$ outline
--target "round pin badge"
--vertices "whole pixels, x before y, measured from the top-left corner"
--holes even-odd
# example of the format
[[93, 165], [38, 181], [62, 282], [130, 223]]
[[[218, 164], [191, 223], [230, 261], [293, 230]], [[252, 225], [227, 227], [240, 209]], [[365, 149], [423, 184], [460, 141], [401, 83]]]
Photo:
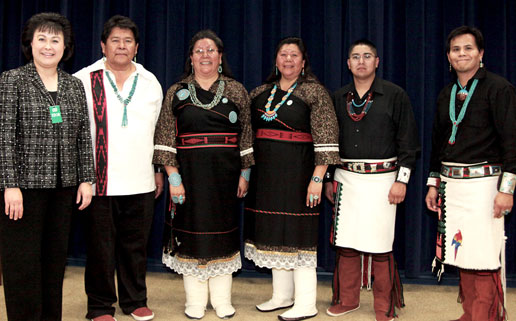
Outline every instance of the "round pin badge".
[[229, 114], [229, 119], [231, 123], [236, 123], [237, 119], [238, 119], [237, 114], [235, 111], [231, 111]]
[[287, 103], [288, 107], [289, 106], [293, 104], [293, 101], [292, 100], [288, 100]]
[[223, 99], [222, 97], [222, 103], [226, 104], [227, 102], [228, 104], [228, 100], [225, 96]]
[[181, 90], [176, 93], [178, 94], [176, 94], [178, 98], [182, 101], [186, 99], [190, 96], [190, 92], [186, 89], [181, 89]]

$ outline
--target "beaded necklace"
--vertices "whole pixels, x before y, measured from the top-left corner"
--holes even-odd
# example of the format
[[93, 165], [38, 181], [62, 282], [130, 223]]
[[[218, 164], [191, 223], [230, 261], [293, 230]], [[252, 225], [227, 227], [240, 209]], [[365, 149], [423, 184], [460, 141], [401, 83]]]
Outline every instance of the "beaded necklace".
[[277, 111], [285, 102], [297, 86], [297, 81], [293, 86], [289, 88], [287, 92], [282, 98], [280, 102], [276, 104], [274, 109], [271, 112], [270, 108], [276, 92], [277, 90], [277, 85], [275, 84], [268, 99], [267, 103], [265, 106], [265, 113], [260, 117], [265, 121], [269, 122], [277, 118]]
[[196, 91], [195, 87], [193, 83], [188, 83], [188, 88], [192, 102], [195, 106], [201, 107], [208, 110], [212, 108], [217, 105], [220, 101], [222, 97], [224, 90], [225, 86], [225, 82], [222, 80], [220, 80], [219, 83], [214, 99], [208, 104], [204, 104], [197, 99]]
[[119, 92], [117, 87], [110, 76], [108, 72], [104, 73], [106, 74], [110, 84], [112, 87], [118, 99], [124, 106], [123, 117], [121, 126], [123, 127], [127, 127], [128, 125], [127, 109], [127, 105], [130, 103], [135, 91], [136, 86], [138, 79], [139, 74], [138, 73], [136, 74], [129, 94], [127, 98], [124, 100], [121, 96]]
[[459, 123], [460, 124], [464, 117], [470, 100], [478, 83], [478, 79], [474, 79], [469, 92], [467, 96], [459, 114], [458, 118], [455, 117], [455, 105], [457, 88], [457, 84], [454, 84], [451, 93], [449, 107], [449, 115], [452, 122], [452, 132], [448, 143], [451, 145], [455, 144], [456, 133], [457, 133]]
[[[349, 116], [353, 121], [357, 122], [364, 118], [365, 116], [368, 112], [371, 107], [373, 102], [372, 98], [373, 94], [372, 92], [369, 93], [366, 99], [363, 103], [358, 105], [354, 101], [354, 96], [353, 92], [349, 92], [347, 96], [347, 111]], [[353, 108], [354, 107], [359, 108], [363, 106], [365, 105], [361, 113], [357, 115]]]

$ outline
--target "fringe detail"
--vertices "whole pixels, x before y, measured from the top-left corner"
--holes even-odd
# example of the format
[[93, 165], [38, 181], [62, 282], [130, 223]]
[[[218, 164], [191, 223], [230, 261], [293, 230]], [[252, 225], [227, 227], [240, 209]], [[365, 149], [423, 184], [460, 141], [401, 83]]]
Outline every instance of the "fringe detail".
[[388, 317], [397, 317], [396, 311], [396, 307], [400, 309], [404, 307], [405, 305], [404, 301], [403, 288], [399, 274], [396, 261], [391, 251], [387, 257], [389, 272], [390, 281], [392, 286], [390, 296], [390, 305], [389, 309], [385, 315]]
[[403, 287], [399, 274], [397, 263], [391, 253], [390, 259], [393, 262], [389, 264], [392, 265], [393, 269], [393, 281], [392, 298], [395, 306], [399, 308], [401, 308], [405, 306], [403, 293]]
[[372, 277], [373, 271], [372, 258], [372, 254], [369, 254], [368, 263], [367, 283], [367, 290], [370, 291], [372, 290]]
[[[503, 292], [503, 294], [507, 293], [506, 292], [506, 242], [507, 238], [504, 234], [503, 241], [501, 252], [501, 281]], [[504, 301], [503, 303], [505, 307], [507, 305], [506, 300], [506, 296], [504, 295]]]
[[340, 260], [341, 255], [340, 255], [338, 250], [337, 249], [336, 258], [335, 267], [332, 285], [332, 292], [333, 290], [332, 299], [332, 305], [335, 305], [339, 303], [340, 299], [339, 295], [340, 291], [339, 282], [339, 271], [338, 273]]
[[[492, 273], [493, 281], [496, 285], [496, 291], [493, 303], [489, 310], [489, 321], [506, 321], [508, 317], [505, 306], [505, 292], [504, 285], [502, 280], [503, 276], [501, 274], [505, 273], [501, 269], [499, 272]], [[503, 265], [502, 268], [503, 270]]]
[[435, 273], [439, 283], [441, 280], [441, 278], [445, 271], [445, 269], [444, 264], [437, 259], [437, 257], [434, 257], [434, 259], [432, 263], [432, 273]]
[[[367, 291], [371, 291], [372, 289], [372, 279], [373, 269], [372, 258], [372, 254], [368, 253], [361, 253], [361, 288], [362, 288], [366, 287]], [[366, 258], [367, 256], [367, 260], [366, 262]]]

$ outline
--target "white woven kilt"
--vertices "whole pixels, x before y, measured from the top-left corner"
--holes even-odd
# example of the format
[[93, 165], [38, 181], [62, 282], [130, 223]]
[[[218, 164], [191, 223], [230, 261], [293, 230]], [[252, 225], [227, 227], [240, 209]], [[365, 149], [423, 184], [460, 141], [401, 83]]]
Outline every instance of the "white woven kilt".
[[494, 218], [494, 200], [497, 193], [497, 185], [498, 177], [494, 176], [475, 178], [449, 178], [441, 175], [441, 187], [444, 197], [441, 201], [445, 207], [440, 214], [440, 227], [444, 229], [444, 235], [438, 233], [437, 246], [437, 259], [444, 263], [456, 266], [465, 269], [488, 270], [495, 270], [501, 267], [500, 257], [504, 240], [504, 218]]
[[384, 173], [365, 174], [352, 172], [341, 169], [336, 169], [334, 178], [338, 185], [335, 197], [335, 213], [333, 242], [336, 246], [356, 249], [363, 252], [376, 253], [383, 253], [392, 251], [395, 227], [396, 205], [389, 204], [388, 195], [396, 176], [396, 171]]

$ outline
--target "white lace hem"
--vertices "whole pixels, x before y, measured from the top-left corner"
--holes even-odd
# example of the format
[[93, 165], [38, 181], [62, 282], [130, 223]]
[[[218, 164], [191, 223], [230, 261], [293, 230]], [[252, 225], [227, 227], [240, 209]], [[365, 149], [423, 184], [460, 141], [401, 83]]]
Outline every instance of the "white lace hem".
[[258, 250], [254, 245], [246, 243], [245, 245], [244, 254], [246, 258], [252, 260], [257, 266], [272, 269], [272, 268], [279, 269], [294, 269], [302, 267], [311, 268], [317, 268], [317, 253], [314, 251], [300, 251], [293, 253]]
[[231, 274], [242, 268], [240, 253], [236, 253], [233, 257], [210, 262], [205, 265], [199, 265], [198, 261], [194, 259], [189, 260], [178, 258], [165, 253], [162, 256], [162, 263], [179, 274], [195, 276], [197, 278], [204, 281], [217, 276]]

